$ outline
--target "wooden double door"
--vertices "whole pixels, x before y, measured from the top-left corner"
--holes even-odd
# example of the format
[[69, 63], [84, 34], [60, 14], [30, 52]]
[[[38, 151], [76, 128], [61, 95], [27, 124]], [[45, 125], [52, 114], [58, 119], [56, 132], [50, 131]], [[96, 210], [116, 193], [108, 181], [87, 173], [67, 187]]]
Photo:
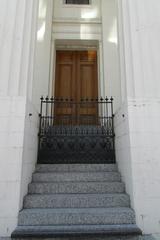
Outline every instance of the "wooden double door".
[[[57, 99], [69, 99], [68, 103], [60, 103], [55, 105], [55, 115], [57, 120], [56, 122], [62, 123], [86, 124], [94, 124], [97, 118], [98, 110], [98, 104], [84, 101], [85, 102], [81, 102], [82, 99], [96, 99], [98, 96], [98, 84], [97, 61], [97, 51], [56, 51], [56, 69], [55, 90], [55, 94], [54, 94]], [[70, 102], [71, 98], [73, 102]]]

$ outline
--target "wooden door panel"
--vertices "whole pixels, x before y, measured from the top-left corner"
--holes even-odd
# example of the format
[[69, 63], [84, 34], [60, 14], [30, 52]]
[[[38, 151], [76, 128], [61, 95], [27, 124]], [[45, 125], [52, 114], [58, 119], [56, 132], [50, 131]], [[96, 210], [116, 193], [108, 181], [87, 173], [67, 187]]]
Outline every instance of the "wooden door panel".
[[58, 98], [72, 98], [74, 97], [75, 83], [75, 59], [74, 52], [61, 51], [57, 51], [56, 71], [55, 92], [55, 97]]
[[90, 98], [90, 99], [95, 97], [95, 93], [94, 76], [94, 65], [90, 64], [81, 64], [80, 69], [80, 98]]
[[80, 50], [79, 55], [80, 62], [87, 62], [85, 63], [93, 62], [97, 62], [97, 52], [95, 51], [81, 51]]
[[62, 64], [64, 65], [59, 65], [59, 70], [58, 68], [59, 73], [58, 74], [58, 82], [56, 90], [56, 96], [59, 98], [68, 98], [72, 96], [73, 88], [73, 78], [72, 74], [73, 70], [73, 65], [71, 64]]
[[57, 51], [56, 54], [57, 52], [56, 58], [56, 62], [60, 64], [67, 63], [73, 64], [72, 63], [74, 62], [74, 51]]

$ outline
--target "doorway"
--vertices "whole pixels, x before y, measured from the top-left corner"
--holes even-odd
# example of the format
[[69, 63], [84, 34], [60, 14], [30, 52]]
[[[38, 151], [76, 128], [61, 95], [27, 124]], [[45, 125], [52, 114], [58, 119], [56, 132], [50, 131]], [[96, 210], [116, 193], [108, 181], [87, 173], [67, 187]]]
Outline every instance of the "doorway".
[[[60, 100], [65, 100], [65, 104], [63, 104], [63, 101], [55, 106], [55, 114], [57, 121], [55, 122], [62, 122], [68, 123], [81, 124], [94, 124], [97, 120], [98, 109], [97, 104], [93, 102], [98, 98], [98, 83], [97, 60], [97, 51], [93, 50], [73, 51], [67, 51], [57, 50], [56, 55], [56, 66], [55, 89], [55, 98]], [[67, 105], [66, 100], [68, 100], [68, 104]]]

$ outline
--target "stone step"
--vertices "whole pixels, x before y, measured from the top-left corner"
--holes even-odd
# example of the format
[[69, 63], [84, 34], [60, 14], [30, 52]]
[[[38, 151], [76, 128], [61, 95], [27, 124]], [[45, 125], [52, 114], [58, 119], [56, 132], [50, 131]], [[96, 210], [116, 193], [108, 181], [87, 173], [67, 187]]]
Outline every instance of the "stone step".
[[33, 182], [57, 182], [61, 181], [66, 182], [86, 182], [91, 181], [106, 182], [104, 181], [112, 182], [116, 182], [121, 180], [120, 174], [117, 172], [76, 172], [68, 172], [58, 173], [52, 172], [54, 173], [34, 173], [33, 176]]
[[27, 195], [24, 199], [24, 208], [95, 208], [93, 207], [99, 208], [120, 207], [129, 207], [130, 203], [129, 196], [126, 194], [64, 194], [44, 195], [35, 194], [33, 195]]
[[49, 183], [33, 183], [29, 184], [29, 193], [32, 194], [47, 194], [66, 193], [89, 193], [87, 194], [96, 193], [124, 193], [125, 189], [125, 187], [124, 183], [118, 182], [65, 182], [53, 183], [47, 182]]
[[62, 225], [99, 225], [130, 224], [135, 224], [135, 216], [134, 211], [129, 208], [90, 208], [86, 209], [86, 208], [82, 209], [78, 208], [70, 209], [72, 208], [64, 208], [62, 209], [26, 209], [22, 210], [19, 214], [18, 222], [19, 226], [39, 226]]
[[[101, 239], [108, 240], [139, 240], [141, 239], [134, 236], [142, 233], [141, 232], [139, 228], [134, 224], [125, 224], [123, 225], [83, 225], [69, 226], [64, 225], [58, 226], [32, 226], [24, 227], [20, 226], [13, 232], [12, 237], [13, 238], [47, 238], [52, 238], [63, 237], [64, 240], [68, 237], [73, 237], [77, 236], [82, 237], [81, 240], [87, 240], [91, 239], [86, 237], [92, 237], [92, 239], [92, 240], [100, 240], [102, 236], [106, 237]], [[98, 238], [95, 238], [97, 234]], [[132, 239], [131, 237], [130, 235], [132, 235]]]
[[38, 164], [36, 167], [36, 172], [48, 173], [51, 172], [98, 172], [116, 172], [118, 171], [117, 166], [116, 164]]

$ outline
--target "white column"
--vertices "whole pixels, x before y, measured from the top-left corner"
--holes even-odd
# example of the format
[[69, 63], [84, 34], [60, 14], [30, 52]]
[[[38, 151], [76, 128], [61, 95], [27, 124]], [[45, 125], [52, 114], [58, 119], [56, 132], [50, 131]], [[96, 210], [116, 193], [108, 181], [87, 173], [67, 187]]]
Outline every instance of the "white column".
[[[38, 0], [0, 0], [0, 61], [0, 140], [0, 190], [1, 194], [0, 201], [0, 236], [9, 236], [16, 226], [17, 222], [18, 213], [21, 207], [21, 189], [23, 173], [22, 169], [24, 155], [26, 151], [25, 146], [26, 142], [25, 135], [26, 137], [26, 125], [28, 126], [27, 131], [31, 130], [31, 122], [28, 118], [26, 100], [29, 95], [29, 87], [32, 80], [33, 71], [34, 50], [36, 31], [36, 23], [38, 7]], [[29, 175], [31, 171], [27, 170]], [[32, 129], [32, 136], [33, 134], [33, 127]], [[33, 135], [32, 138], [34, 140]]]
[[115, 108], [116, 110], [119, 106], [121, 102], [121, 91], [120, 78], [119, 59], [119, 55], [118, 46], [119, 48], [118, 36], [117, 21], [118, 19], [117, 4], [116, 0], [102, 0], [102, 23], [103, 45], [103, 56], [104, 72], [105, 90], [105, 94], [109, 96], [113, 96], [115, 99]]
[[117, 150], [117, 160], [121, 170], [122, 174], [127, 186], [127, 191], [130, 193], [132, 204], [136, 212], [137, 223], [145, 233], [160, 233], [159, 226], [160, 212], [156, 209], [159, 209], [160, 195], [160, 179], [159, 175], [160, 169], [160, 163], [159, 159], [160, 153], [160, 132], [159, 128], [160, 118], [160, 47], [160, 4], [159, 0], [133, 0], [121, 0], [122, 13], [122, 17], [124, 40], [124, 55], [126, 83], [126, 103], [117, 116], [116, 123], [116, 128], [117, 138], [116, 142]]
[[53, 55], [52, 46], [52, 44], [54, 49], [54, 44], [55, 44], [54, 40], [52, 43], [52, 30], [53, 8], [53, 0], [39, 0], [39, 5], [38, 18], [37, 29], [36, 44], [35, 63], [34, 76], [33, 87], [32, 91], [33, 101], [36, 107], [39, 111], [40, 100], [40, 96], [46, 96], [49, 94], [53, 94], [52, 92], [53, 70], [52, 72], [54, 61], [52, 61], [54, 57]]
[[160, 47], [159, 43], [160, 37], [159, 29], [160, 25], [160, 14], [159, 10], [160, 8], [160, 4], [158, 0], [151, 1], [149, 0], [144, 0], [140, 1], [136, 0], [135, 1], [129, 0], [122, 0], [123, 14], [123, 19], [125, 40], [125, 54], [126, 62], [128, 73], [127, 77], [128, 93], [128, 97], [145, 98], [159, 98], [160, 94], [160, 80], [159, 82], [160, 70], [159, 65], [160, 59], [160, 55], [158, 54]]
[[32, 15], [35, 8], [39, 0], [32, 1], [34, 0], [11, 0], [13, 1], [7, 0], [1, 0], [0, 17], [0, 22], [2, 23], [0, 26], [0, 74], [1, 78], [0, 91], [0, 96], [25, 96], [27, 89], [27, 80], [30, 60], [30, 53], [31, 49], [30, 49], [32, 38], [34, 37], [31, 31], [32, 29], [33, 20]]

